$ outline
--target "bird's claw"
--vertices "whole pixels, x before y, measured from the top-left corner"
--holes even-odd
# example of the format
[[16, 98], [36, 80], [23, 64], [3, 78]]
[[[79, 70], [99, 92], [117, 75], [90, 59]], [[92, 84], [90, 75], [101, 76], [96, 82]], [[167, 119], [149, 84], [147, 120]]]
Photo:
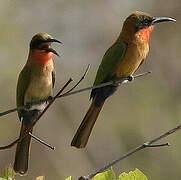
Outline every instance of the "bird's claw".
[[127, 80], [130, 82], [134, 80], [134, 76], [133, 75], [129, 75]]
[[53, 96], [49, 96], [45, 102], [46, 104], [50, 102], [51, 100], [52, 102]]
[[49, 96], [47, 99], [47, 102], [52, 100], [53, 98], [53, 96]]
[[32, 103], [26, 103], [25, 108], [26, 109], [30, 109], [32, 105], [30, 104]]

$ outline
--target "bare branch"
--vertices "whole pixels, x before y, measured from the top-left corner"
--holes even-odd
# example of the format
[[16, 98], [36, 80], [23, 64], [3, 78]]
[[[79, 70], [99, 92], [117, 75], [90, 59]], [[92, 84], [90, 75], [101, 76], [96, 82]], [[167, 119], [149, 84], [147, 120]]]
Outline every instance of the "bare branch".
[[156, 144], [150, 144], [144, 143], [144, 146], [147, 147], [159, 147], [170, 146], [171, 144], [167, 142], [168, 143]]
[[12, 147], [20, 141], [20, 138], [17, 139], [11, 143], [7, 145], [4, 146], [0, 146], [0, 150], [3, 150], [8, 149]]
[[47, 143], [36, 136], [34, 135], [30, 132], [29, 131], [29, 135], [34, 139], [40, 143], [46, 146], [47, 147], [48, 147], [53, 150], [55, 150], [55, 147]]
[[122, 160], [139, 151], [146, 148], [153, 148], [169, 146], [171, 145], [169, 143], [157, 144], [152, 144], [172, 134], [181, 129], [181, 125], [178, 125], [178, 126], [165, 132], [153, 139], [137, 147], [132, 149], [118, 158], [110, 162], [103, 167], [97, 170], [93, 173], [89, 175], [85, 176], [81, 176], [78, 180], [88, 180], [92, 178], [99, 173], [103, 172], [104, 171], [117, 163]]
[[[87, 73], [89, 69], [89, 65], [86, 70], [84, 75], [83, 76], [74, 87], [69, 90], [68, 92], [64, 93], [57, 98], [59, 98], [75, 94], [90, 90], [99, 88], [104, 87], [110, 85], [118, 84], [122, 84], [127, 83], [131, 78], [131, 82], [132, 80], [146, 75], [151, 73], [150, 71], [133, 76], [133, 79], [132, 76], [124, 77], [114, 81], [111, 81], [97, 85], [98, 86], [92, 86], [85, 88], [80, 89], [75, 91], [71, 91], [76, 88], [85, 77], [85, 76]], [[18, 110], [27, 109], [31, 106], [34, 105], [45, 102], [51, 101], [54, 97], [52, 98], [48, 98], [36, 101], [32, 101], [32, 102], [26, 105], [17, 107], [17, 108], [10, 109], [6, 111], [2, 112], [0, 112], [0, 117], [16, 111]]]
[[[132, 76], [128, 76], [128, 77], [119, 78], [119, 79], [112, 81], [111, 81], [104, 83], [99, 84], [99, 85], [87, 87], [88, 88], [83, 88], [78, 90], [67, 93], [65, 93], [59, 96], [60, 97], [58, 98], [63, 97], [75, 94], [86, 91], [95, 89], [100, 88], [111, 85], [118, 84], [122, 84], [126, 83], [130, 81], [130, 77]], [[150, 71], [143, 73], [133, 76], [133, 80], [134, 79], [147, 75], [151, 73]]]
[[26, 131], [24, 136], [20, 138], [17, 139], [8, 145], [4, 146], [0, 146], [0, 150], [8, 149], [10, 148], [19, 142], [27, 136], [34, 126], [43, 115], [54, 102], [58, 97], [70, 83], [72, 80], [73, 79], [69, 79], [69, 80], [60, 90], [55, 96], [56, 97], [51, 98], [51, 100], [44, 110], [42, 112], [34, 121], [35, 122], [33, 122], [31, 127], [27, 128], [27, 131]]
[[[20, 138], [17, 139], [8, 145], [4, 146], [0, 146], [0, 150], [8, 149], [15, 145], [15, 144], [19, 142], [25, 137], [28, 135], [32, 136], [31, 137], [39, 142], [44, 145], [54, 150], [55, 148], [39, 138], [30, 133], [30, 131], [37, 122], [43, 115], [53, 103], [60, 95], [64, 90], [70, 83], [72, 81], [71, 77], [67, 83], [66, 83], [54, 97], [48, 98], [41, 100], [37, 101], [33, 101], [31, 104], [27, 104], [23, 106], [18, 107], [13, 109], [8, 110], [1, 113], [0, 112], [0, 116], [3, 116], [15, 111], [20, 110], [27, 108], [27, 109], [31, 107], [33, 105], [43, 102], [49, 102], [49, 103], [44, 110], [37, 118], [33, 123], [32, 125], [27, 131], [24, 137]], [[68, 91], [66, 92], [69, 92], [76, 88], [85, 77], [90, 67], [90, 65], [88, 65], [85, 72], [81, 78], [75, 86]]]
[[88, 72], [90, 68], [90, 64], [88, 64], [88, 65], [85, 72], [81, 78], [71, 89], [64, 93], [65, 94], [67, 94], [74, 90], [82, 81], [84, 79]]

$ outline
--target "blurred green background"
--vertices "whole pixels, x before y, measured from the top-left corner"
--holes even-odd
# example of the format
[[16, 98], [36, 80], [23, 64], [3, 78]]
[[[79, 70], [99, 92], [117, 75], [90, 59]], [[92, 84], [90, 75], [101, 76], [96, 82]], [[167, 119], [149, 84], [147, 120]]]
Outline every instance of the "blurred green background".
[[[0, 103], [0, 111], [6, 110], [15, 106], [15, 92], [18, 75], [26, 61], [29, 47], [29, 42], [34, 34], [42, 31], [47, 32], [63, 42], [63, 46], [55, 45], [55, 49], [61, 54], [60, 58], [55, 57], [56, 71], [56, 84], [55, 91], [59, 90], [66, 81], [71, 77], [76, 81], [80, 78], [88, 64], [91, 64], [91, 68], [86, 78], [78, 88], [81, 88], [92, 85], [98, 67], [105, 52], [117, 38], [120, 32], [123, 21], [131, 12], [138, 10], [147, 12], [155, 16], [169, 16], [177, 19], [177, 23], [165, 23], [157, 25], [152, 35], [150, 54], [146, 61], [138, 72], [144, 72], [150, 70], [154, 72], [151, 75], [140, 78], [129, 84], [123, 86], [107, 101], [94, 129], [86, 149], [78, 150], [69, 146], [74, 134], [87, 110], [89, 105], [89, 92], [87, 92], [67, 97], [57, 101], [42, 119], [38, 123], [34, 129], [34, 134], [44, 139], [56, 147], [55, 152], [33, 141], [32, 144], [30, 163], [28, 175], [24, 177], [17, 177], [17, 179], [25, 180], [30, 180], [39, 175], [45, 175], [47, 180], [54, 179], [62, 179], [70, 175], [75, 179], [82, 175], [86, 175], [101, 167], [106, 163], [119, 156], [136, 146], [181, 123], [181, 53], [180, 49], [181, 41], [181, 5], [180, 0], [151, 0], [147, 1], [143, 0], [75, 0], [40, 0], [36, 1], [14, 0], [0, 0], [0, 88], [1, 92]], [[181, 175], [181, 134], [179, 132], [162, 141], [165, 142], [170, 141], [173, 146], [152, 149], [148, 149], [133, 155], [117, 164], [114, 168], [116, 172], [130, 171], [137, 167], [152, 180], [161, 180], [180, 179]], [[15, 112], [9, 115], [1, 117], [0, 136], [0, 144], [3, 145], [9, 143], [19, 136], [20, 123]], [[0, 152], [0, 169], [14, 161], [15, 146], [14, 148]]]

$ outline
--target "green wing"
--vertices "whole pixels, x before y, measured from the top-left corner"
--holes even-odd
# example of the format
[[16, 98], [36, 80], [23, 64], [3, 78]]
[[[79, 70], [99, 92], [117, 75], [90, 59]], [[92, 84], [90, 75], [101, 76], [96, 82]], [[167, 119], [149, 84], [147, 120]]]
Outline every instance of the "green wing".
[[97, 85], [101, 83], [106, 79], [114, 74], [117, 65], [123, 58], [127, 48], [127, 44], [123, 42], [121, 43], [116, 43], [111, 46], [107, 51], [103, 57], [102, 61], [97, 72], [96, 78], [94, 84], [95, 85]]
[[[31, 71], [29, 67], [25, 66], [22, 71], [21, 71], [19, 75], [17, 87], [16, 94], [16, 99], [17, 107], [25, 105], [24, 104], [24, 97], [29, 84], [30, 80]], [[20, 119], [22, 115], [22, 110], [18, 110], [18, 115]]]

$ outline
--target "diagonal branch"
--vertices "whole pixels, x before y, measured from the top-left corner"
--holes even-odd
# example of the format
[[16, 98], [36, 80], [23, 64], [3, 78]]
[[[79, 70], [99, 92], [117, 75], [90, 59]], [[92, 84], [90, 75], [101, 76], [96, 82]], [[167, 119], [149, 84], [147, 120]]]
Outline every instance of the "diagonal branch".
[[[46, 99], [32, 101], [31, 103], [21, 106], [7, 110], [3, 112], [0, 112], [0, 117], [11, 113], [16, 111], [30, 108], [30, 106], [45, 102], [48, 102], [52, 100], [52, 98], [44, 98]], [[86, 69], [86, 70], [80, 80], [69, 90], [65, 93], [63, 94], [65, 94], [69, 93], [74, 89], [80, 84], [87, 74], [90, 68], [90, 64], [89, 64]]]
[[99, 173], [103, 172], [104, 171], [114, 165], [120, 161], [141, 150], [147, 148], [155, 148], [168, 146], [170, 145], [169, 143], [157, 144], [152, 144], [172, 134], [181, 129], [181, 125], [178, 125], [178, 126], [167, 131], [158, 136], [151, 140], [137, 147], [132, 149], [118, 158], [114, 160], [113, 160], [101, 168], [90, 174], [86, 176], [82, 176], [77, 180], [89, 180]]
[[[134, 79], [147, 75], [151, 73], [150, 71], [146, 72], [133, 76], [133, 78], [130, 78], [131, 76], [120, 78], [118, 80], [106, 82], [107, 83], [102, 83], [96, 86], [92, 86], [85, 88], [80, 89], [75, 91], [71, 91], [76, 88], [85, 77], [85, 76], [87, 73], [89, 69], [89, 66], [88, 66], [84, 75], [83, 76], [76, 85], [67, 92], [59, 96], [59, 98], [75, 94], [90, 90], [103, 87], [110, 85], [119, 84], [119, 85], [122, 84], [129, 82], [127, 81], [132, 81]], [[10, 109], [6, 111], [2, 112], [0, 112], [0, 117], [16, 111], [18, 110], [27, 109], [29, 108], [27, 107], [34, 105], [45, 102], [50, 101], [53, 99], [51, 98], [46, 98], [46, 99], [35, 101], [34, 101], [29, 104], [22, 106], [17, 107], [17, 108]]]
[[147, 71], [149, 72], [145, 72], [134, 76], [130, 76], [117, 79], [118, 80], [111, 81], [104, 83], [98, 84], [100, 85], [92, 86], [84, 88], [74, 91], [67, 93], [65, 93], [59, 96], [60, 97], [58, 98], [63, 97], [79, 93], [86, 91], [95, 89], [100, 88], [107, 86], [117, 84], [115, 85], [120, 84], [118, 85], [126, 83], [133, 80], [134, 79], [147, 75], [151, 73], [151, 71]]
[[[85, 72], [82, 77], [70, 90], [65, 93], [61, 95], [61, 94], [64, 90], [69, 84], [72, 80], [73, 79], [69, 79], [69, 80], [59, 92], [54, 97], [32, 102], [33, 103], [29, 104], [5, 111], [1, 113], [0, 112], [0, 116], [3, 116], [21, 109], [27, 108], [33, 105], [43, 102], [49, 102], [49, 103], [41, 114], [35, 120], [32, 125], [27, 131], [24, 137], [19, 138], [14, 141], [11, 143], [5, 146], [0, 146], [0, 150], [11, 148], [13, 146], [17, 143], [21, 141], [26, 135], [32, 135], [28, 133], [30, 132], [30, 131], [37, 122], [43, 115], [56, 99], [62, 97], [71, 95], [79, 93], [85, 91], [98, 88], [103, 87], [110, 85], [118, 84], [122, 84], [126, 82], [131, 81], [135, 78], [142, 77], [152, 72], [147, 72], [136, 75], [132, 77], [133, 76], [124, 77], [114, 81], [106, 82], [108, 83], [103, 83], [97, 86], [93, 86], [86, 88], [80, 89], [75, 91], [71, 91], [76, 88], [85, 77], [90, 67], [90, 65], [88, 65]], [[45, 145], [46, 143], [38, 138], [32, 137], [35, 139]], [[49, 144], [46, 145], [49, 147]]]
[[[14, 141], [8, 145], [4, 146], [0, 146], [0, 150], [2, 150], [10, 148], [16, 144], [17, 143], [21, 141], [25, 136], [29, 135], [34, 139], [40, 143], [52, 149], [53, 150], [56, 148], [52, 146], [39, 138], [34, 135], [30, 133], [30, 131], [37, 122], [43, 115], [53, 103], [60, 95], [64, 90], [70, 83], [72, 81], [71, 77], [68, 82], [63, 86], [57, 94], [53, 97], [41, 100], [32, 102], [31, 104], [28, 104], [24, 106], [19, 107], [6, 111], [2, 113], [0, 113], [0, 116], [2, 116], [18, 110], [26, 108], [30, 108], [31, 106], [32, 105], [37, 104], [41, 102], [49, 102], [49, 103], [41, 114], [35, 120], [32, 125], [27, 131], [24, 137], [19, 138]], [[68, 91], [66, 92], [70, 92], [71, 91], [78, 86], [85, 77], [90, 67], [90, 65], [88, 65], [85, 72], [79, 81]]]
[[30, 132], [29, 131], [29, 135], [34, 139], [43, 145], [44, 145], [52, 150], [55, 150], [55, 147], [49, 144], [36, 136]]
[[49, 108], [60, 95], [64, 90], [70, 83], [72, 80], [73, 79], [69, 79], [69, 80], [60, 90], [52, 99], [51, 97], [51, 100], [44, 110], [42, 112], [34, 121], [35, 122], [33, 122], [31, 127], [27, 128], [27, 131], [26, 131], [24, 136], [20, 137], [11, 143], [5, 146], [0, 146], [0, 150], [8, 149], [10, 148], [19, 142], [27, 136], [34, 126], [43, 115]]
[[[90, 68], [90, 64], [89, 63], [86, 69], [86, 70], [83, 75], [80, 79], [71, 89], [64, 93], [64, 94], [68, 94], [74, 90], [84, 79], [88, 72]], [[59, 95], [59, 97], [60, 97], [60, 96]]]

